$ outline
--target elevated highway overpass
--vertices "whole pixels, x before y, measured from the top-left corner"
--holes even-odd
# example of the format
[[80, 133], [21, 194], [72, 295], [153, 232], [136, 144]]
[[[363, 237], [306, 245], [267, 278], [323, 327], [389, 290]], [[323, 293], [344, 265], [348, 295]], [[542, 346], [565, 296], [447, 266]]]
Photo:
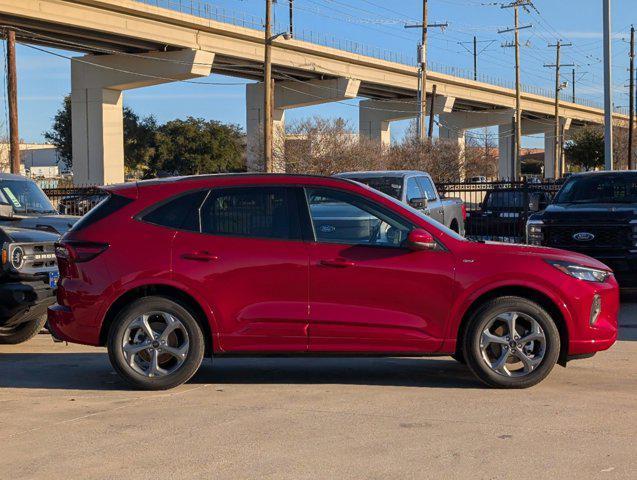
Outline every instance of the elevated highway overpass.
[[[14, 27], [19, 41], [77, 51], [86, 54], [72, 59], [73, 151], [76, 183], [111, 183], [123, 180], [122, 96], [124, 90], [175, 81], [191, 81], [208, 76], [211, 72], [258, 81], [263, 77], [264, 40], [262, 31], [213, 20], [200, 15], [201, 9], [186, 12], [161, 7], [165, 0], [0, 0], [1, 25]], [[416, 116], [418, 73], [416, 67], [293, 39], [277, 38], [273, 43], [273, 74], [276, 81], [274, 110], [275, 132], [283, 134], [286, 109], [363, 97], [359, 111], [361, 135], [383, 143], [390, 142], [390, 122]], [[463, 145], [465, 130], [497, 125], [500, 129], [500, 175], [511, 175], [511, 135], [515, 90], [435, 72], [429, 72], [428, 90], [436, 85], [435, 113], [439, 115], [440, 136]], [[554, 98], [524, 92], [522, 99], [524, 134], [544, 134], [546, 148], [545, 169], [548, 177], [553, 170], [553, 130]], [[260, 152], [263, 89], [261, 83], [247, 84], [248, 168], [255, 170], [263, 169]], [[589, 124], [604, 124], [602, 109], [563, 101], [560, 113], [565, 131]], [[615, 114], [617, 124], [626, 123], [626, 116]]]

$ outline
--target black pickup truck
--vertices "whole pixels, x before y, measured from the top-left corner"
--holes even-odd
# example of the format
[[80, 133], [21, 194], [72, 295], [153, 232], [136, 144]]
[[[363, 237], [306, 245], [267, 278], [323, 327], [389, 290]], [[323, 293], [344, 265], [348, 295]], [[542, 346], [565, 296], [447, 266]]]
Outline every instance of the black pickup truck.
[[549, 246], [579, 252], [600, 260], [613, 270], [622, 290], [627, 291], [637, 291], [637, 172], [624, 172], [595, 172], [574, 175], [568, 178], [550, 205], [543, 211], [531, 216], [527, 224], [527, 239], [530, 244]]

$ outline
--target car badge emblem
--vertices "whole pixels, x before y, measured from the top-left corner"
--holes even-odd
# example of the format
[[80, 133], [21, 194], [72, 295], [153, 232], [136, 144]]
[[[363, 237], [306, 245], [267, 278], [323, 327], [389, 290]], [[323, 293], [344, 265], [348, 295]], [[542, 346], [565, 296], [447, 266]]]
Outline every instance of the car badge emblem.
[[583, 242], [587, 242], [591, 241], [595, 239], [595, 235], [591, 233], [587, 232], [578, 232], [580, 233], [575, 233], [572, 238], [577, 241]]
[[321, 226], [320, 227], [320, 231], [323, 233], [330, 233], [335, 231], [336, 229], [337, 228], [331, 225], [323, 225]]

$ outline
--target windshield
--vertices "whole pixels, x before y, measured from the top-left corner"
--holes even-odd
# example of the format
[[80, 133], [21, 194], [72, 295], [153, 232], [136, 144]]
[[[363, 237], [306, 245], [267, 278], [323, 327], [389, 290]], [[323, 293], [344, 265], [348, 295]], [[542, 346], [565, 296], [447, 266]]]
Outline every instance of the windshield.
[[491, 208], [523, 208], [524, 202], [523, 198], [524, 196], [523, 192], [515, 191], [504, 191], [500, 192], [493, 192], [489, 194], [486, 203], [486, 207]]
[[573, 177], [566, 182], [559, 192], [555, 200], [556, 204], [575, 203], [619, 203], [624, 204], [637, 203], [637, 175], [628, 173], [619, 175], [593, 175], [578, 177]]
[[387, 195], [396, 199], [402, 199], [402, 189], [403, 179], [400, 177], [353, 177], [344, 177], [366, 185]]
[[44, 193], [34, 182], [27, 180], [0, 180], [0, 203], [11, 205], [17, 214], [36, 213], [40, 214], [49, 213], [56, 213], [50, 201]]

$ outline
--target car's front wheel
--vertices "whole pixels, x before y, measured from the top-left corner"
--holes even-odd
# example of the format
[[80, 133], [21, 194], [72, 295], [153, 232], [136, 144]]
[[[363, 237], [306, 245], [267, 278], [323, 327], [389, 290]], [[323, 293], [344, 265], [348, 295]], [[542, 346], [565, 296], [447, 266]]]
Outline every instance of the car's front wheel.
[[548, 375], [556, 363], [560, 353], [560, 339], [559, 332], [554, 321], [545, 309], [536, 303], [524, 298], [516, 297], [501, 297], [488, 302], [479, 308], [470, 319], [463, 344], [463, 353], [469, 367], [478, 378], [488, 385], [501, 388], [527, 388], [539, 383]]
[[201, 364], [204, 353], [204, 337], [199, 325], [188, 309], [172, 300], [162, 297], [145, 297], [132, 303], [118, 314], [110, 329], [108, 341], [108, 352], [111, 363], [117, 372], [128, 382], [138, 388], [149, 390], [161, 390], [173, 388], [188, 381], [196, 372]]

